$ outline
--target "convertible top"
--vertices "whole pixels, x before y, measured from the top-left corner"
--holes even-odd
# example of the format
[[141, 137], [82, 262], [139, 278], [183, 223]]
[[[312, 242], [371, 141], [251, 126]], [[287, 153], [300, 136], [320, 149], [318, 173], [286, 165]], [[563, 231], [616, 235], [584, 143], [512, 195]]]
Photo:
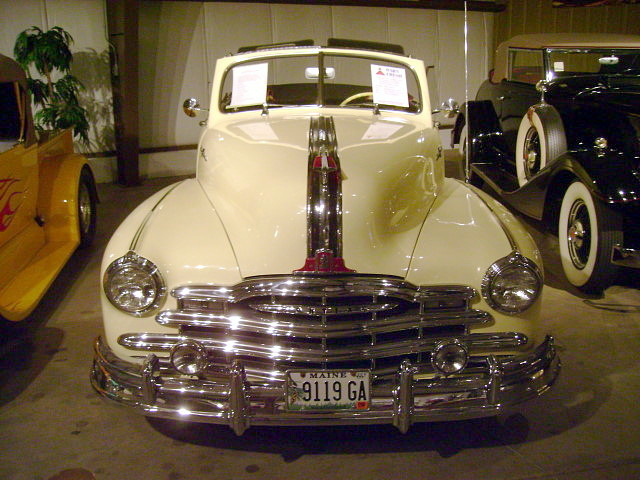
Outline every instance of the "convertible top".
[[14, 60], [4, 55], [0, 54], [0, 83], [13, 82], [18, 82], [26, 88], [27, 88], [26, 77], [25, 73], [18, 63]]
[[[24, 92], [29, 91], [25, 72], [16, 61], [4, 55], [0, 54], [0, 83], [18, 83]], [[35, 137], [31, 109], [31, 102], [27, 99], [24, 103], [24, 108], [20, 113], [24, 121], [25, 130], [24, 137], [25, 147], [30, 145], [35, 141]]]
[[[348, 48], [379, 51], [391, 53], [400, 55], [404, 55], [404, 48], [400, 45], [387, 43], [347, 39], [335, 38], [329, 38], [327, 42], [327, 47]], [[315, 45], [314, 41], [309, 39], [295, 41], [249, 46], [239, 48], [238, 53], [243, 53], [268, 49], [313, 46]]]
[[634, 35], [590, 33], [544, 33], [540, 34], [525, 34], [515, 36], [499, 45], [496, 51], [494, 63], [494, 71], [493, 82], [499, 82], [507, 76], [507, 67], [508, 57], [507, 52], [509, 48], [537, 49], [550, 48], [640, 48], [640, 36]]

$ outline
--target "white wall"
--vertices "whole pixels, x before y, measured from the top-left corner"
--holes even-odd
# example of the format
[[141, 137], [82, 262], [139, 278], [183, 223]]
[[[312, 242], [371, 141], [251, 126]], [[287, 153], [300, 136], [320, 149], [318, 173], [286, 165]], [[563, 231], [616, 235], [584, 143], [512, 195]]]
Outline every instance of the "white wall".
[[115, 150], [108, 48], [103, 0], [74, 0], [73, 2], [61, 0], [0, 0], [0, 53], [12, 57], [15, 40], [20, 32], [34, 25], [46, 30], [54, 26], [60, 26], [69, 32], [74, 40], [71, 50], [75, 56], [71, 71], [86, 87], [80, 94], [81, 103], [88, 111], [91, 121], [90, 144], [88, 148], [77, 144], [78, 149], [84, 151], [104, 151]]
[[[185, 98], [194, 96], [207, 105], [210, 95], [210, 84], [216, 59], [247, 45], [311, 38], [318, 44], [324, 44], [329, 36], [403, 44], [407, 53], [434, 67], [428, 74], [432, 91], [431, 99], [433, 107], [451, 96], [462, 103], [465, 97], [464, 36], [464, 12], [387, 8], [201, 2], [144, 1], [140, 3], [140, 77], [139, 86], [140, 144], [142, 148], [196, 144], [200, 131], [197, 122], [182, 113], [181, 104]], [[113, 150], [113, 126], [107, 43], [105, 28], [105, 0], [0, 0], [0, 52], [11, 55], [16, 35], [33, 24], [46, 29], [59, 24], [74, 36], [74, 71], [88, 88], [83, 97], [92, 114], [92, 151]], [[468, 12], [469, 74], [468, 89], [471, 99], [486, 76], [491, 55], [493, 13]], [[150, 176], [194, 172], [195, 153], [188, 151], [141, 155], [141, 174]], [[114, 159], [96, 159], [91, 162], [99, 179], [105, 182], [115, 177]], [[443, 140], [448, 143], [448, 131], [443, 129]]]
[[[181, 113], [181, 102], [191, 95], [207, 105], [210, 98], [210, 84], [217, 58], [236, 51], [242, 46], [311, 38], [318, 44], [325, 44], [328, 37], [337, 37], [403, 44], [407, 53], [435, 67], [429, 71], [432, 105], [436, 106], [451, 96], [462, 103], [465, 98], [464, 31], [464, 12], [417, 9], [395, 9], [363, 7], [182, 2], [141, 2], [141, 94], [140, 99], [141, 147], [196, 144], [200, 132], [197, 122]], [[492, 51], [493, 13], [468, 12], [468, 97], [473, 98], [480, 84], [487, 76]], [[174, 155], [175, 168], [182, 172], [192, 169], [194, 155], [189, 152], [180, 152]], [[447, 149], [449, 140], [449, 130], [442, 130], [442, 137]], [[444, 125], [451, 120], [439, 118]]]

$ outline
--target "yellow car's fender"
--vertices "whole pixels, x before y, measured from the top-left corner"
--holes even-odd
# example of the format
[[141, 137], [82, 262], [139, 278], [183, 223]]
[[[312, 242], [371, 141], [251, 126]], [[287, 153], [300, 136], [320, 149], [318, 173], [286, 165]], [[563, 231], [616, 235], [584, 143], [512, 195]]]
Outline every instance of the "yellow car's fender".
[[[78, 213], [78, 194], [80, 178], [85, 167], [88, 174], [92, 175], [85, 158], [81, 154], [72, 153], [53, 157], [47, 157], [42, 160], [40, 166], [40, 180], [37, 210], [44, 224], [47, 241], [73, 242], [77, 246], [80, 242], [80, 235]], [[93, 181], [91, 194], [97, 198]]]

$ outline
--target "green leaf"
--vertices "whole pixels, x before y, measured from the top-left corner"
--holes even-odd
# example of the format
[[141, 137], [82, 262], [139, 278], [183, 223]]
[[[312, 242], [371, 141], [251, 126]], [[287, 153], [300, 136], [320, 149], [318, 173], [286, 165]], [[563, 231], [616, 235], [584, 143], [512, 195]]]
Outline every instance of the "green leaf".
[[[33, 117], [37, 132], [47, 129], [57, 129], [74, 128], [74, 135], [79, 137], [86, 146], [89, 142], [88, 134], [90, 127], [87, 118], [87, 111], [78, 102], [78, 91], [84, 87], [77, 78], [69, 74], [73, 57], [69, 47], [73, 42], [72, 36], [61, 27], [55, 26], [45, 32], [36, 26], [32, 26], [22, 32], [17, 36], [14, 48], [14, 55], [16, 60], [27, 73], [29, 89], [32, 94], [34, 102], [40, 108]], [[32, 79], [29, 70], [31, 66], [46, 80]], [[57, 71], [64, 75], [56, 82], [51, 81], [51, 76]]]

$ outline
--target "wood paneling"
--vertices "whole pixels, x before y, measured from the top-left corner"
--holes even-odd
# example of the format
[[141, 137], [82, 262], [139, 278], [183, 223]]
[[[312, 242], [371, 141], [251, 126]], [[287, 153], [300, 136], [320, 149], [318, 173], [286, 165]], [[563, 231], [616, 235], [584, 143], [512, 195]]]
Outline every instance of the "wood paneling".
[[506, 10], [495, 14], [493, 45], [494, 51], [499, 43], [519, 34], [528, 33], [605, 33], [640, 34], [640, 24], [637, 20], [640, 16], [640, 5], [634, 4], [626, 4], [592, 7], [570, 7], [556, 8], [552, 7], [552, 0], [507, 0]]

